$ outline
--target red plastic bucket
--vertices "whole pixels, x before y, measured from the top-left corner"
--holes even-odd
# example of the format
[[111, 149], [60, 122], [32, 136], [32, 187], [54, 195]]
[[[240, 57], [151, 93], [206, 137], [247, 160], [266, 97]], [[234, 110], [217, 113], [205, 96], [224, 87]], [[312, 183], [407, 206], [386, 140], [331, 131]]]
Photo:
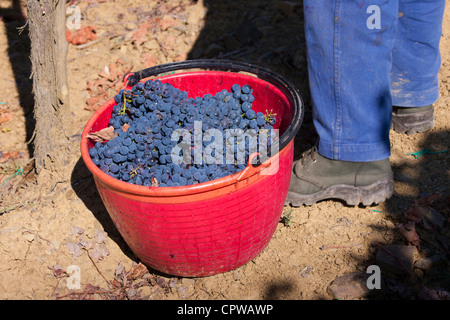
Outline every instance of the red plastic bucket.
[[[303, 109], [300, 96], [291, 84], [272, 71], [244, 63], [220, 60], [195, 60], [162, 65], [127, 75], [125, 82], [129, 85], [157, 75], [161, 82], [170, 84], [188, 93], [191, 98], [209, 93], [213, 94], [223, 89], [230, 89], [233, 84], [251, 84], [255, 98], [252, 109], [259, 111], [273, 110], [277, 115], [276, 128], [280, 129], [279, 152], [257, 167], [249, 165], [242, 171], [216, 180], [189, 186], [169, 187], [149, 187], [130, 184], [111, 177], [100, 170], [92, 161], [88, 153], [93, 144], [86, 135], [107, 127], [115, 102], [113, 98], [95, 112], [83, 130], [81, 144], [81, 153], [86, 166], [92, 173], [101, 198], [115, 225], [130, 248], [149, 267], [164, 273], [177, 276], [196, 277], [217, 274], [240, 267], [260, 254], [272, 237], [280, 218], [289, 186], [293, 157], [293, 139], [301, 124]], [[172, 74], [160, 76], [168, 72]]]

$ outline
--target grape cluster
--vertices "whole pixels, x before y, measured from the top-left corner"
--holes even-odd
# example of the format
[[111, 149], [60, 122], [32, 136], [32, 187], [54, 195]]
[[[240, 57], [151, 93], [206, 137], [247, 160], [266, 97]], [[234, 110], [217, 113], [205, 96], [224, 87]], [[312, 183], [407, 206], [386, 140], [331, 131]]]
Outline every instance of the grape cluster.
[[[214, 139], [203, 139], [200, 147], [194, 143], [195, 136], [190, 134], [188, 159], [195, 157], [196, 150], [200, 152], [200, 161], [194, 162], [190, 161], [174, 162], [172, 155], [173, 148], [183, 141], [186, 137], [180, 136], [176, 140], [172, 139], [173, 132], [178, 129], [184, 129], [186, 133], [192, 134], [195, 130], [195, 124], [201, 123], [201, 133], [204, 138], [214, 129], [224, 132], [228, 129], [234, 129], [234, 132], [244, 132], [252, 128], [258, 135], [262, 132], [268, 136], [268, 147], [275, 137], [273, 126], [276, 120], [274, 115], [269, 113], [256, 112], [251, 108], [254, 100], [253, 89], [248, 85], [234, 84], [229, 91], [225, 89], [213, 95], [208, 93], [202, 97], [189, 98], [187, 93], [157, 79], [138, 83], [129, 90], [122, 90], [114, 97], [116, 104], [113, 108], [109, 125], [114, 127], [116, 137], [104, 143], [97, 142], [89, 151], [92, 160], [102, 171], [117, 179], [138, 185], [151, 186], [184, 186], [214, 180], [234, 173], [244, 169], [247, 165], [251, 149], [248, 135], [223, 136], [224, 149], [222, 158], [217, 157], [214, 150], [205, 156], [202, 152]], [[236, 159], [237, 150], [242, 151], [243, 158]], [[235, 158], [226, 158], [226, 151]]]

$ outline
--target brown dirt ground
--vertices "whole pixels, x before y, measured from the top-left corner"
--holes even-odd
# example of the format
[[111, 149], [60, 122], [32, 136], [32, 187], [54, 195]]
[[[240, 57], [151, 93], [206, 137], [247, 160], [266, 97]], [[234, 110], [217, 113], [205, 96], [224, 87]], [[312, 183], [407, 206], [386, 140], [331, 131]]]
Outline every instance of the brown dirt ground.
[[[126, 69], [138, 70], [152, 65], [192, 58], [217, 57], [246, 61], [266, 66], [278, 72], [293, 82], [303, 95], [307, 107], [303, 126], [296, 139], [296, 155], [307, 149], [314, 141], [309, 104], [301, 10], [281, 1], [266, 1], [264, 6], [260, 1], [202, 1], [194, 2], [178, 0], [155, 1], [95, 0], [76, 2], [83, 14], [82, 25], [95, 27], [98, 38], [80, 46], [69, 44], [68, 63], [72, 125], [70, 129], [72, 147], [67, 168], [70, 178], [64, 181], [53, 181], [46, 190], [35, 185], [28, 141], [32, 139], [33, 128], [29, 52], [27, 29], [19, 35], [17, 28], [24, 25], [24, 1], [0, 0], [0, 158], [0, 299], [123, 299], [275, 299], [334, 299], [327, 289], [336, 277], [353, 272], [365, 272], [368, 266], [377, 263], [376, 254], [391, 244], [410, 245], [398, 227], [408, 221], [407, 211], [416, 203], [418, 208], [433, 210], [442, 221], [428, 224], [418, 221], [415, 226], [421, 244], [413, 260], [441, 254], [441, 259], [429, 268], [412, 268], [409, 275], [383, 274], [382, 290], [374, 290], [364, 298], [399, 299], [414, 299], [418, 297], [442, 297], [450, 287], [449, 252], [450, 153], [425, 154], [415, 159], [410, 153], [422, 150], [445, 151], [450, 149], [450, 4], [447, 3], [441, 47], [440, 99], [436, 104], [436, 126], [430, 132], [408, 136], [391, 132], [392, 155], [391, 159], [396, 178], [395, 195], [385, 203], [368, 207], [349, 207], [338, 201], [323, 201], [312, 207], [286, 208], [269, 245], [258, 257], [238, 269], [223, 274], [202, 278], [177, 278], [150, 270], [124, 280], [125, 270], [139, 270], [135, 265], [139, 260], [126, 245], [112, 223], [97, 193], [92, 177], [80, 159], [79, 142], [81, 131], [95, 108], [114, 93], [116, 82]], [[80, 266], [81, 289], [68, 289], [64, 272], [71, 265]], [[122, 290], [110, 290], [113, 279]], [[255, 42], [248, 34], [255, 35], [254, 27], [260, 33]], [[90, 247], [90, 251], [82, 250], [82, 245]], [[431, 201], [428, 195], [438, 195]], [[94, 293], [103, 289], [109, 293]]]

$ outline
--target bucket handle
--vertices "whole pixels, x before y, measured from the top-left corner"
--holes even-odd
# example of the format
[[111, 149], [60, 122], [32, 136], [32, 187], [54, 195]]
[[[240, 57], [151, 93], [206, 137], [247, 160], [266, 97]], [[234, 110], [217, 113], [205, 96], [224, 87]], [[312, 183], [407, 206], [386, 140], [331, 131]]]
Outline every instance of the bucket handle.
[[129, 82], [129, 78], [135, 75], [133, 74], [135, 73], [130, 73], [132, 72], [125, 74], [123, 78], [124, 84], [124, 89], [129, 88], [127, 87], [131, 87], [130, 83]]
[[257, 167], [253, 166], [252, 162], [255, 157], [259, 156], [259, 152], [253, 152], [249, 157], [248, 166], [247, 164], [246, 168], [241, 171], [240, 175], [236, 178], [236, 182], [242, 181], [251, 176], [262, 170], [264, 168], [270, 167], [272, 163], [271, 161], [267, 161], [262, 164], [258, 165]]

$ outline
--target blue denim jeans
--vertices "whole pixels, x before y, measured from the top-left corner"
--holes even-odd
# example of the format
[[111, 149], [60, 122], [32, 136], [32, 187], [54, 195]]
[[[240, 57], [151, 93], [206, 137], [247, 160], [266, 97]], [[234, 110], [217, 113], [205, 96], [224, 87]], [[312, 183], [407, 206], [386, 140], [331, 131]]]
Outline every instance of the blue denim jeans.
[[385, 159], [390, 156], [389, 132], [393, 106], [418, 107], [434, 103], [438, 98], [438, 72], [441, 64], [439, 48], [445, 0], [372, 0], [368, 1], [356, 0], [304, 0], [305, 32], [306, 37], [309, 81], [313, 107], [313, 121], [319, 137], [317, 148], [320, 154], [330, 159], [350, 161], [373, 161]]

